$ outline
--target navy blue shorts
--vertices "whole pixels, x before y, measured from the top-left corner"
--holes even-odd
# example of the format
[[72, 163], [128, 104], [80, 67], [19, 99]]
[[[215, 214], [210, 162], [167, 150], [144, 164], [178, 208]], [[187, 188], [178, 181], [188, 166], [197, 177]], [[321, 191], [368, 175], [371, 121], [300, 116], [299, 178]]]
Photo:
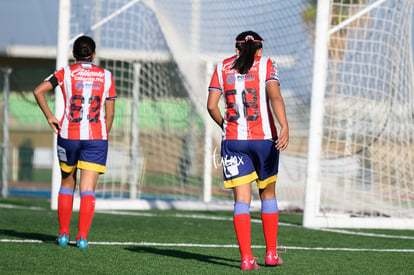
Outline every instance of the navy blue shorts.
[[106, 172], [106, 164], [108, 148], [108, 140], [76, 140], [64, 139], [58, 136], [57, 143], [57, 149], [58, 157], [60, 164], [61, 170], [67, 173], [69, 173], [76, 168], [94, 171], [98, 172], [102, 174]]
[[274, 140], [223, 140], [221, 148], [221, 154], [223, 167], [224, 185], [225, 188], [231, 188], [239, 185], [256, 181], [259, 189], [265, 188], [268, 184], [276, 181], [278, 172], [279, 160], [279, 150], [275, 148]]

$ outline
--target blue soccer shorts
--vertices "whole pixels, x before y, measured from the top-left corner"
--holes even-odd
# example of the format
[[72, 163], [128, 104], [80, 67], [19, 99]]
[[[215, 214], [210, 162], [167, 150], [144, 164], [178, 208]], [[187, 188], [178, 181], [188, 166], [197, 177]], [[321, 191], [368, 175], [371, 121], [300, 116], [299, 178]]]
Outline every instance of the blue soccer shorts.
[[106, 164], [108, 148], [108, 140], [76, 140], [64, 139], [58, 136], [57, 143], [57, 152], [61, 170], [67, 173], [71, 172], [76, 168], [87, 170], [95, 171], [101, 174], [105, 173], [106, 169]]
[[279, 162], [279, 150], [275, 148], [274, 140], [223, 140], [221, 147], [221, 153], [223, 169], [224, 184], [224, 188], [232, 188], [240, 185], [257, 181], [257, 185], [259, 189], [263, 189], [270, 183], [276, 182], [277, 178]]

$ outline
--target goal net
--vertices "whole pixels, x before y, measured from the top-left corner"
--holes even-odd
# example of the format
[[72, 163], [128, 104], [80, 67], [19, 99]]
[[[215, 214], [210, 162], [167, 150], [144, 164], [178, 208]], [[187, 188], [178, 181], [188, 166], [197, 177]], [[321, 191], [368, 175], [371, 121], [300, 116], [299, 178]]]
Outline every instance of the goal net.
[[[323, 80], [313, 86], [312, 108], [309, 144], [315, 148], [309, 148], [304, 226], [396, 228], [414, 228], [414, 145], [413, 141], [414, 125], [412, 38], [412, 1], [385, 1], [334, 1], [327, 5], [319, 0], [316, 35], [321, 34], [321, 40], [315, 42], [315, 47], [323, 44], [321, 51], [315, 53], [314, 79]], [[330, 19], [319, 17], [325, 10], [330, 13]], [[322, 38], [327, 34], [327, 39]]]
[[[223, 189], [220, 154], [220, 132], [206, 113], [207, 87], [216, 62], [234, 53], [234, 40], [238, 33], [247, 30], [255, 30], [264, 38], [263, 54], [271, 57], [278, 63], [281, 82], [281, 91], [285, 101], [290, 128], [290, 146], [281, 155], [277, 193], [281, 209], [305, 210], [306, 221], [318, 221], [318, 224], [304, 223], [310, 226], [332, 226], [319, 220], [329, 216], [353, 217], [357, 216], [367, 220], [380, 217], [403, 219], [413, 226], [413, 184], [414, 180], [413, 111], [411, 26], [412, 3], [408, 1], [318, 1], [319, 5], [326, 4], [326, 49], [315, 47], [324, 35], [314, 31], [322, 29], [315, 0], [278, 1], [160, 0], [77, 0], [70, 2], [70, 38], [72, 42], [80, 34], [92, 35], [97, 43], [97, 58], [96, 63], [112, 71], [117, 88], [115, 123], [111, 132], [107, 173], [100, 177], [97, 189], [97, 207], [138, 209], [145, 207], [206, 208], [210, 209], [232, 207], [231, 191]], [[320, 137], [312, 132], [315, 117], [320, 119]], [[325, 76], [318, 91], [314, 81], [317, 74]], [[313, 62], [317, 56], [326, 56], [325, 66], [317, 66], [321, 61]], [[322, 94], [319, 103], [313, 98], [315, 93]], [[314, 109], [318, 104], [322, 107], [318, 115]], [[321, 148], [317, 153], [311, 152], [313, 147]], [[319, 142], [307, 146], [310, 139]], [[309, 171], [315, 171], [315, 176], [309, 176]], [[313, 188], [309, 196], [304, 192]], [[257, 197], [254, 193], [253, 209]]]

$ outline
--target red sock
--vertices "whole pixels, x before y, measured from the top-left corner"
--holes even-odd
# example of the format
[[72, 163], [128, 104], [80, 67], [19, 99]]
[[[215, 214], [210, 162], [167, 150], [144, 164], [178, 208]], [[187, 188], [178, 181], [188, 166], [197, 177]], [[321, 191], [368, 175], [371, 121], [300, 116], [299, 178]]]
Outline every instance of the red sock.
[[87, 235], [91, 225], [94, 213], [95, 205], [95, 193], [92, 191], [86, 191], [81, 193], [80, 211], [79, 214], [79, 223], [77, 241], [82, 237], [87, 240]]
[[266, 245], [266, 249], [267, 253], [269, 251], [276, 252], [277, 241], [278, 223], [278, 219], [279, 213], [277, 212], [275, 213], [262, 213], [261, 216]]
[[73, 190], [68, 188], [61, 188], [58, 195], [58, 217], [60, 230], [59, 231], [59, 235], [61, 235], [65, 232], [68, 237], [70, 233], [70, 222], [72, 213], [73, 201]]
[[250, 214], [238, 214], [233, 216], [233, 220], [237, 238], [238, 240], [241, 257], [242, 259], [247, 258], [253, 258], [251, 248], [251, 223]]

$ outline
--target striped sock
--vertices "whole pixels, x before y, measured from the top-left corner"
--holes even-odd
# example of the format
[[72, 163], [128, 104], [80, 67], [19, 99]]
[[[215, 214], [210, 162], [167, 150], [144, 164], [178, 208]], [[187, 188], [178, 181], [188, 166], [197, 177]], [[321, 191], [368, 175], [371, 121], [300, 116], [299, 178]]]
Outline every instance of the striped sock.
[[95, 208], [95, 196], [96, 196], [94, 191], [85, 191], [80, 194], [81, 198], [79, 215], [79, 219], [78, 234], [76, 240], [78, 241], [82, 236], [87, 241], [87, 237], [93, 217]]
[[253, 258], [251, 248], [251, 231], [250, 206], [248, 203], [241, 201], [237, 201], [234, 205], [233, 220], [237, 238], [239, 245], [240, 254], [242, 259], [247, 258]]
[[279, 214], [278, 211], [278, 207], [276, 197], [271, 199], [261, 200], [261, 216], [264, 234], [266, 245], [266, 251], [269, 252], [269, 251], [276, 252], [277, 242], [278, 222], [278, 218]]
[[58, 198], [58, 217], [60, 230], [59, 231], [59, 235], [62, 235], [64, 233], [69, 236], [70, 232], [70, 222], [72, 213], [73, 203], [73, 199], [74, 191], [73, 189], [61, 187], [59, 191]]

